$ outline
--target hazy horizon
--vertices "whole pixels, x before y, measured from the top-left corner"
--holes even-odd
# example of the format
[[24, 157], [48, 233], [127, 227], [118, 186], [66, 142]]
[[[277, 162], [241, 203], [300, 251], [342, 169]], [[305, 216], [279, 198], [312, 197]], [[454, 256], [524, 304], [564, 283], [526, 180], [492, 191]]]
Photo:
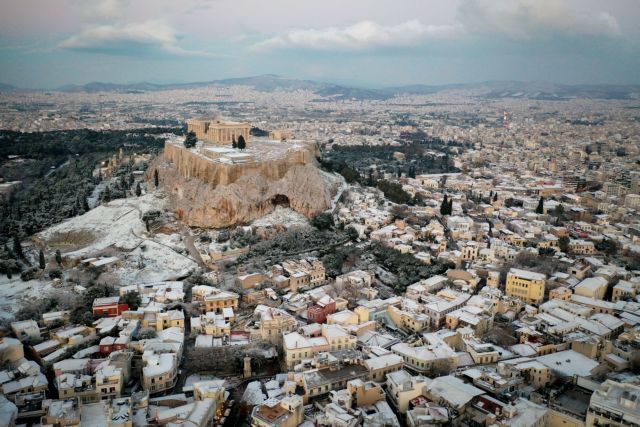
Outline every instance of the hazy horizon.
[[605, 3], [594, 0], [483, 0], [427, 1], [354, 0], [347, 3], [336, 0], [309, 1], [275, 0], [268, 2], [257, 0], [191, 0], [180, 2], [165, 0], [55, 0], [44, 2], [36, 0], [13, 1], [0, 0], [3, 12], [0, 20], [0, 82], [22, 88], [55, 89], [68, 84], [80, 85], [95, 81], [121, 84], [147, 82], [159, 84], [200, 82], [230, 78], [274, 74], [291, 78], [375, 88], [416, 84], [436, 85], [498, 81], [547, 82], [565, 84], [638, 84], [640, 63], [640, 1], [618, 0]]

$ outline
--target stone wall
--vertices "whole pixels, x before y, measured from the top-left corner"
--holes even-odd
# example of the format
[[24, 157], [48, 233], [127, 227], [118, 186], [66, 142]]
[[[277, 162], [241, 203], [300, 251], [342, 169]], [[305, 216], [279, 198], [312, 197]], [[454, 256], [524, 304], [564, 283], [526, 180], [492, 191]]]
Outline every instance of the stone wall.
[[170, 197], [171, 205], [179, 217], [188, 225], [206, 228], [219, 228], [248, 223], [273, 211], [276, 203], [286, 197], [291, 208], [310, 218], [330, 208], [332, 197], [336, 194], [340, 181], [333, 176], [319, 170], [315, 161], [313, 147], [287, 151], [285, 155], [278, 158], [239, 164], [227, 164], [213, 161], [198, 153], [188, 150], [177, 144], [167, 143], [163, 154], [148, 168], [146, 176], [149, 185], [153, 185], [153, 171], [158, 170], [160, 183]]

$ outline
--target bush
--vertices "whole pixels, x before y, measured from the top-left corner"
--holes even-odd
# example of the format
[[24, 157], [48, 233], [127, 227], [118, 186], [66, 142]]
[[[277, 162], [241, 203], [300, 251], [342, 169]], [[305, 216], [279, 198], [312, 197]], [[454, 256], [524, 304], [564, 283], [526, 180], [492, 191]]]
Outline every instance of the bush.
[[34, 280], [40, 276], [40, 271], [37, 267], [33, 267], [21, 273], [21, 280], [26, 281]]
[[0, 262], [0, 274], [5, 274], [8, 276], [19, 273], [21, 271], [21, 267], [15, 259], [2, 259]]
[[455, 268], [451, 263], [438, 263], [431, 265], [426, 265], [417, 259], [412, 254], [406, 253], [402, 253], [396, 250], [382, 245], [378, 243], [371, 244], [372, 253], [378, 264], [398, 277], [398, 283], [396, 286], [396, 291], [403, 292], [407, 286], [420, 280], [428, 278], [438, 274], [443, 274], [450, 268]]
[[349, 226], [344, 229], [345, 233], [349, 238], [351, 241], [355, 241], [358, 239], [359, 235], [358, 231], [353, 227], [351, 226]]
[[48, 274], [50, 279], [61, 279], [63, 275], [63, 272], [59, 269], [52, 269], [54, 270], [50, 270]]
[[334, 222], [332, 214], [328, 212], [325, 212], [318, 214], [313, 218], [311, 224], [319, 230], [331, 230], [334, 226]]
[[157, 337], [157, 331], [151, 328], [145, 328], [140, 331], [137, 335], [138, 340], [148, 339], [152, 339]]
[[401, 185], [397, 183], [384, 180], [380, 180], [382, 181], [378, 181], [377, 186], [384, 194], [387, 199], [394, 203], [401, 204], [406, 204], [410, 202], [412, 198], [408, 193], [403, 190]]

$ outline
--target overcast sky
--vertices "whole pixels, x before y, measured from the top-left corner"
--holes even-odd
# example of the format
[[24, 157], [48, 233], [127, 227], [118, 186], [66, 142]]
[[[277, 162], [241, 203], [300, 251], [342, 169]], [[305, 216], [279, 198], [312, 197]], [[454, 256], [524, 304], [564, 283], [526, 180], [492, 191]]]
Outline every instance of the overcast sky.
[[158, 83], [201, 81], [272, 73], [292, 77], [373, 86], [419, 83], [434, 84], [499, 80], [531, 80], [573, 83], [640, 83], [640, 0], [232, 0], [0, 0], [0, 82], [31, 88], [52, 88], [69, 83], [83, 84], [92, 81], [124, 83], [146, 81]]

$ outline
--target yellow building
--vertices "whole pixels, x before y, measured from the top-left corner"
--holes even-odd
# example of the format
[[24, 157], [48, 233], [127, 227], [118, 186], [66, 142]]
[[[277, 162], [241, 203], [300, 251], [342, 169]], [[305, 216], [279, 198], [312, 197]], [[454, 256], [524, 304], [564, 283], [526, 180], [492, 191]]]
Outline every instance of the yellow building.
[[511, 268], [507, 276], [506, 283], [506, 295], [519, 298], [525, 302], [531, 304], [539, 304], [543, 302], [545, 289], [546, 277], [544, 274], [537, 273], [525, 270]]
[[215, 289], [212, 293], [204, 297], [204, 304], [206, 312], [215, 312], [222, 311], [223, 308], [231, 308], [236, 309], [238, 306], [239, 295], [233, 292], [218, 290], [220, 289]]
[[571, 298], [572, 293], [570, 289], [566, 287], [562, 286], [558, 287], [549, 291], [549, 300], [557, 299], [565, 301], [569, 301]]
[[261, 339], [270, 342], [278, 347], [282, 347], [282, 341], [283, 333], [294, 331], [297, 327], [297, 320], [284, 310], [268, 307], [261, 312], [260, 329], [260, 333]]
[[[177, 327], [184, 330], [184, 314], [182, 310], [169, 310], [169, 311], [156, 314], [155, 327], [157, 331], [159, 331], [173, 327]], [[144, 321], [143, 324], [144, 327]]]
[[201, 119], [192, 119], [187, 121], [187, 128], [188, 132], [193, 132], [199, 140], [224, 145], [230, 145], [235, 138], [236, 142], [240, 136], [242, 136], [248, 143], [251, 126], [249, 123], [244, 123], [228, 121]]
[[385, 393], [380, 385], [370, 381], [365, 382], [360, 379], [356, 379], [347, 382], [347, 390], [353, 398], [354, 403], [356, 407], [360, 407], [372, 405], [377, 402], [385, 399]]

